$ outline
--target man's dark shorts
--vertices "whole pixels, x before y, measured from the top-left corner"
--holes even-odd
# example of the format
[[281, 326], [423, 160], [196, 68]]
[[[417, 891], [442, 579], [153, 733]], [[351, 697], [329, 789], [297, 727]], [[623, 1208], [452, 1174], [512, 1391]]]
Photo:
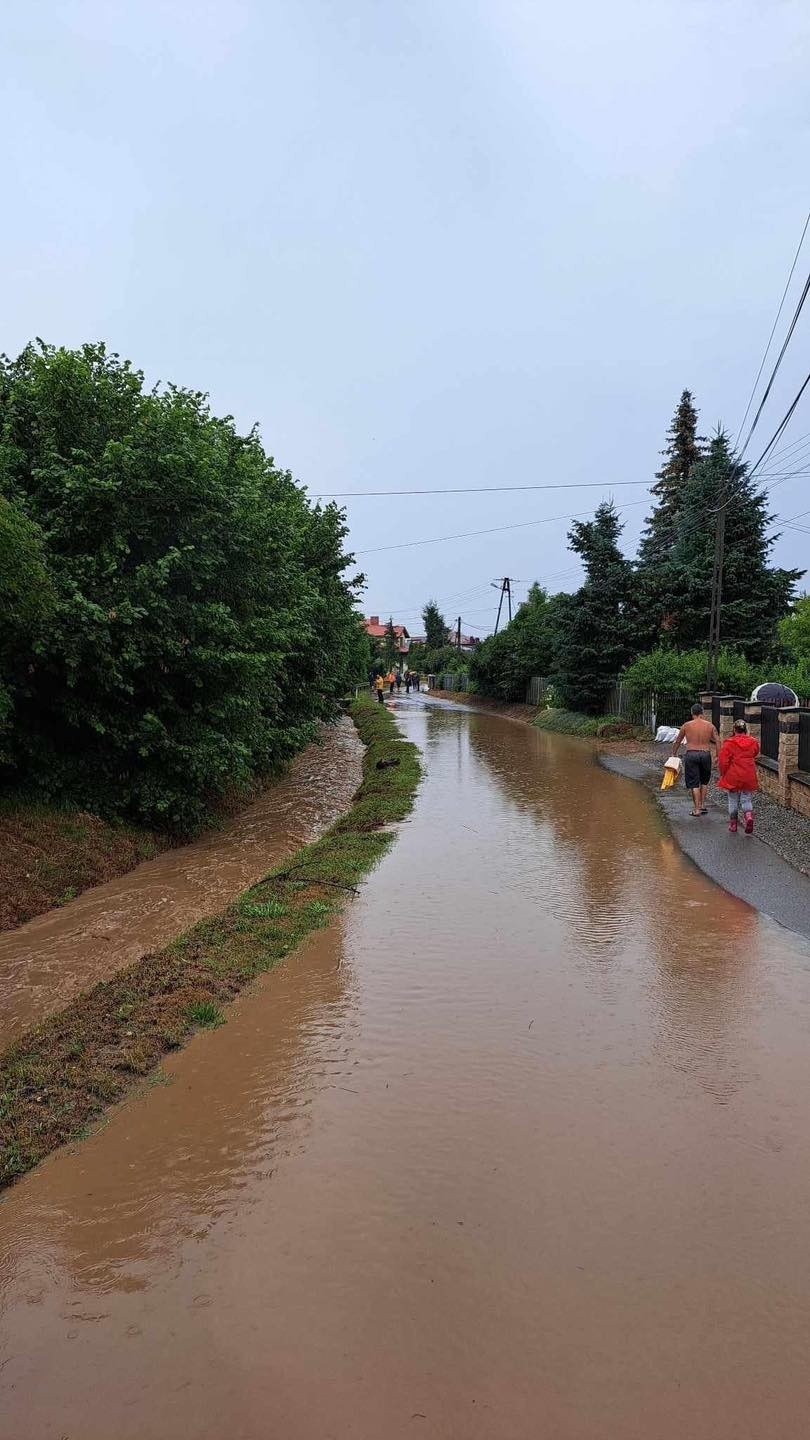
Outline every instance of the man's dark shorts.
[[695, 789], [702, 785], [708, 785], [711, 779], [712, 759], [710, 751], [687, 751], [684, 762], [684, 782], [687, 789]]

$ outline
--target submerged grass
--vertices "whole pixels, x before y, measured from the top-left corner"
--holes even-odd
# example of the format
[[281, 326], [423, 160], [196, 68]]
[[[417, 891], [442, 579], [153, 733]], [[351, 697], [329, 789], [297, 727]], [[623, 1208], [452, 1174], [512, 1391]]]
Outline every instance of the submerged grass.
[[417, 747], [402, 739], [391, 713], [362, 695], [349, 710], [366, 749], [362, 781], [349, 811], [319, 840], [299, 851], [282, 867], [246, 892], [220, 915], [204, 921], [160, 951], [145, 957], [75, 999], [68, 1007], [20, 1039], [0, 1057], [0, 1186], [10, 1183], [58, 1146], [81, 1135], [106, 1106], [120, 1098], [155, 1067], [166, 1052], [183, 1044], [196, 1029], [224, 1023], [223, 1009], [245, 985], [280, 962], [313, 930], [324, 927], [392, 843], [394, 835], [383, 828], [409, 814], [421, 773]]

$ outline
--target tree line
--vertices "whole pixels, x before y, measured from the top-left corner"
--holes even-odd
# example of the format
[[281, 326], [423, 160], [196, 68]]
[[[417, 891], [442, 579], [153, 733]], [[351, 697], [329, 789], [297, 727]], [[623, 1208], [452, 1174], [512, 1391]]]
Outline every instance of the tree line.
[[367, 663], [368, 647], [355, 601], [363, 577], [351, 574], [343, 512], [333, 505], [311, 506], [289, 472], [277, 468], [254, 430], [242, 436], [231, 418], [212, 415], [206, 395], [173, 385], [148, 389], [141, 373], [99, 344], [68, 350], [36, 342], [15, 359], [0, 358], [0, 786], [51, 800], [70, 800], [103, 815], [124, 815], [187, 835], [209, 820], [218, 801], [281, 766], [336, 710], [336, 701]]
[[698, 434], [698, 416], [691, 393], [685, 389], [678, 404], [652, 490], [654, 501], [635, 558], [626, 558], [620, 547], [622, 523], [612, 501], [599, 504], [592, 520], [574, 522], [568, 536], [569, 548], [580, 557], [586, 575], [577, 592], [552, 595], [536, 584], [510, 624], [483, 643], [470, 661], [470, 673], [482, 693], [507, 701], [523, 700], [530, 675], [547, 676], [561, 705], [599, 715], [613, 680], [622, 673], [633, 687], [693, 693], [705, 685], [717, 506], [726, 505], [724, 583], [718, 685], [729, 692], [744, 692], [765, 675], [786, 680], [802, 693], [810, 693], [810, 599], [794, 601], [796, 585], [804, 572], [773, 566], [770, 555], [776, 540], [766, 496], [733, 453], [726, 433], [719, 432], [708, 442]]

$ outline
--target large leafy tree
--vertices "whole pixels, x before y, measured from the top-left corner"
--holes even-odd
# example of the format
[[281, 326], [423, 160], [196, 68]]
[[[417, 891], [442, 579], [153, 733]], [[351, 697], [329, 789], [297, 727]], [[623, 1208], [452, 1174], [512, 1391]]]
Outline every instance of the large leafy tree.
[[427, 601], [422, 612], [422, 616], [425, 633], [425, 646], [428, 651], [438, 650], [446, 645], [448, 640], [447, 624], [438, 607], [436, 601], [431, 599]]
[[34, 638], [41, 636], [54, 602], [53, 588], [46, 564], [42, 537], [38, 529], [19, 508], [0, 494], [0, 761], [10, 759], [3, 746], [3, 736], [11, 730], [13, 713], [13, 691], [18, 684], [26, 685]]
[[727, 435], [719, 431], [712, 439], [707, 455], [694, 466], [682, 488], [672, 556], [665, 569], [669, 641], [680, 650], [705, 645], [709, 631], [717, 507], [725, 506], [725, 537], [720, 635], [722, 643], [739, 649], [750, 661], [761, 661], [773, 651], [777, 640], [779, 620], [787, 614], [801, 571], [770, 567], [769, 558], [778, 535], [768, 532], [773, 516], [769, 513], [766, 494], [750, 479], [746, 466], [732, 457]]
[[497, 634], [487, 638], [471, 657], [470, 671], [482, 694], [506, 701], [523, 701], [529, 678], [535, 675], [548, 676], [553, 663], [554, 631], [553, 622], [554, 606], [543, 587], [536, 584], [531, 587], [527, 599], [518, 609], [513, 621]]
[[333, 714], [337, 697], [355, 676], [359, 653], [354, 585], [346, 580], [345, 520], [334, 506], [310, 508], [290, 474], [276, 468], [254, 432], [240, 436], [230, 419], [213, 416], [204, 395], [171, 386], [162, 392], [145, 390], [141, 374], [97, 344], [70, 351], [39, 344], [0, 364], [0, 491], [41, 537], [41, 555], [54, 594], [47, 627], [28, 623], [26, 664], [10, 676], [15, 722], [9, 744], [18, 780], [107, 812], [127, 812], [187, 832], [207, 818], [212, 800], [280, 764], [313, 733], [314, 722]]
[[569, 534], [569, 548], [580, 556], [585, 569], [585, 582], [559, 614], [555, 678], [563, 703], [571, 708], [599, 714], [611, 684], [630, 658], [631, 643], [628, 607], [632, 578], [631, 566], [622, 554], [618, 543], [622, 528], [613, 502], [602, 502], [596, 511], [592, 521], [574, 523]]
[[790, 612], [779, 624], [779, 636], [781, 644], [791, 658], [797, 660], [810, 660], [810, 595], [802, 594], [794, 603]]

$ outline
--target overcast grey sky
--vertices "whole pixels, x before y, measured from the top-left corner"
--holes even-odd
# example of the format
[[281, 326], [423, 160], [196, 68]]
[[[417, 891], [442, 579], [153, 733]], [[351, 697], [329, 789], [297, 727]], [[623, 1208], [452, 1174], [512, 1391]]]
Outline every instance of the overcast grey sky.
[[[737, 430], [809, 204], [810, 5], [803, 0], [586, 0], [569, 5], [503, 0], [32, 0], [5, 8], [0, 51], [5, 97], [2, 349], [15, 354], [34, 334], [65, 345], [100, 338], [157, 378], [209, 390], [214, 410], [260, 426], [268, 450], [314, 492], [598, 480], [599, 489], [544, 494], [365, 499], [347, 502], [353, 545], [369, 578], [364, 608], [417, 627], [422, 601], [433, 593], [474, 632], [491, 628], [497, 596], [486, 585], [503, 573], [572, 589], [579, 573], [566, 545], [566, 521], [388, 552], [383, 545], [591, 511], [613, 481], [650, 481], [681, 388], [693, 388], [707, 432], [719, 421]], [[759, 430], [766, 442], [807, 370], [810, 314], [800, 327]], [[645, 513], [643, 486], [615, 490], [631, 552]], [[774, 508], [786, 517], [806, 508], [807, 477], [799, 475], [774, 489]], [[783, 562], [807, 564], [807, 537], [787, 529], [776, 553]], [[785, 438], [786, 443], [810, 431], [810, 397]], [[793, 291], [810, 268], [809, 241]]]

